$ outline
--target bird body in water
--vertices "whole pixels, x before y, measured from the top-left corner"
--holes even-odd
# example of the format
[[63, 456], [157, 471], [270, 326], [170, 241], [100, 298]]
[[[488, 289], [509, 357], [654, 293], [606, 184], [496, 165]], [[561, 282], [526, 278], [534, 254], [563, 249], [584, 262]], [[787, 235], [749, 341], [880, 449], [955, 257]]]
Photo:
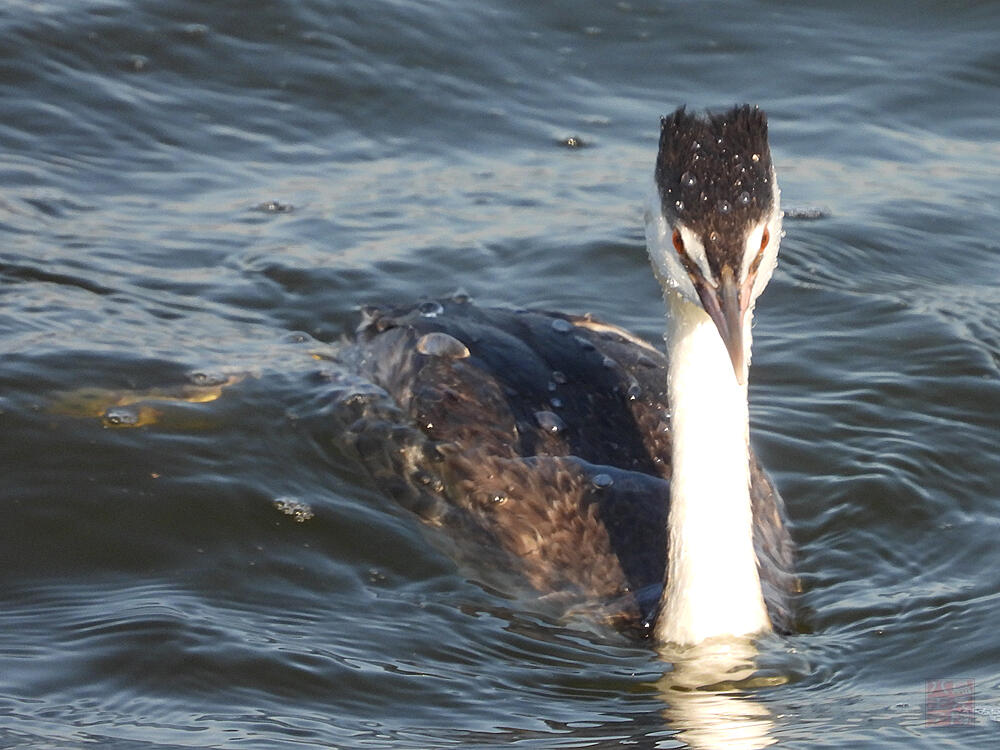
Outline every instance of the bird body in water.
[[753, 307], [775, 268], [781, 229], [779, 193], [768, 144], [766, 118], [760, 110], [746, 106], [700, 117], [681, 108], [663, 120], [646, 227], [648, 252], [667, 307], [666, 355], [623, 329], [589, 318], [550, 312], [481, 308], [462, 297], [407, 307], [369, 308], [346, 357], [365, 378], [383, 389], [393, 407], [376, 419], [370, 414], [349, 426], [360, 455], [377, 478], [390, 478], [416, 498], [423, 516], [461, 525], [506, 554], [540, 592], [576, 591], [593, 600], [612, 603], [619, 626], [644, 628], [662, 642], [688, 646], [712, 637], [791, 629], [795, 577], [782, 500], [749, 447], [747, 386]]

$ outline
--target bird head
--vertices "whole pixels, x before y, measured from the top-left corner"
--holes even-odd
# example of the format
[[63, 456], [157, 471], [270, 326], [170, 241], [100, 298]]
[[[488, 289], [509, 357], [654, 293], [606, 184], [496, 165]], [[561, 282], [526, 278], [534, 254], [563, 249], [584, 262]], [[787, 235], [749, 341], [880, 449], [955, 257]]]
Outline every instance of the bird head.
[[729, 354], [739, 383], [744, 383], [749, 352], [747, 331], [754, 303], [767, 284], [775, 268], [781, 233], [780, 194], [768, 144], [766, 115], [759, 109], [745, 105], [721, 113], [698, 115], [687, 112], [684, 107], [661, 119], [659, 149], [654, 176], [654, 187], [646, 217], [647, 245], [654, 271], [665, 291], [673, 292], [704, 309], [717, 328]]

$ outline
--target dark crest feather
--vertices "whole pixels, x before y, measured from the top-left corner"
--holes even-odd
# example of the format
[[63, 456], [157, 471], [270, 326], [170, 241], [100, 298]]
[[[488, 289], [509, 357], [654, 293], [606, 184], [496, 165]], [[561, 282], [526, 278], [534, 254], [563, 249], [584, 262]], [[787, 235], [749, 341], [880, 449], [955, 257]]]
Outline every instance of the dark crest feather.
[[723, 262], [738, 261], [747, 228], [761, 221], [774, 206], [774, 191], [772, 161], [768, 142], [766, 114], [757, 107], [741, 105], [724, 112], [699, 115], [688, 112], [684, 106], [661, 119], [661, 132], [655, 175], [664, 215], [690, 227], [701, 236], [709, 257]]

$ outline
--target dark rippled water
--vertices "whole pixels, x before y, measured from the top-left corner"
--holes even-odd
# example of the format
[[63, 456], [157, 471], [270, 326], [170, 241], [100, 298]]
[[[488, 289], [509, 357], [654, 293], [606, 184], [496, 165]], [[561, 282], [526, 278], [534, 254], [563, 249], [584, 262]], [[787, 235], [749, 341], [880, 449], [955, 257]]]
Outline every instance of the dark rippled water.
[[[997, 441], [1000, 424], [999, 7], [997, 3], [588, 2], [63, 0], [8, 0], [0, 11], [0, 467], [0, 746], [25, 748], [634, 747], [988, 747], [1000, 742]], [[761, 643], [761, 687], [690, 696], [670, 689], [668, 668], [653, 648], [541, 604], [510, 577], [450, 554], [447, 537], [425, 528], [364, 479], [324, 426], [330, 364], [313, 356], [356, 323], [359, 304], [465, 291], [480, 300], [594, 313], [657, 341], [663, 309], [644, 255], [640, 208], [654, 158], [659, 115], [681, 104], [722, 107], [741, 100], [766, 107], [789, 220], [780, 269], [758, 308], [751, 405], [755, 444], [782, 488], [796, 526], [808, 632]], [[932, 702], [973, 684], [976, 697], [932, 727], [924, 710], [929, 680]]]

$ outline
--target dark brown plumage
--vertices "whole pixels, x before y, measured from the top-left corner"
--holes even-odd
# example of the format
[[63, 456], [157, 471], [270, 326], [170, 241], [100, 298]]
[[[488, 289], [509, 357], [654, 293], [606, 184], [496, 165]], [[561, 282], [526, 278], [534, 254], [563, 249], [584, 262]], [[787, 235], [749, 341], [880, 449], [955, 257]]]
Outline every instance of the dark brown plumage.
[[[642, 630], [653, 619], [664, 577], [671, 455], [670, 421], [666, 395], [666, 359], [661, 352], [624, 331], [591, 319], [553, 313], [478, 307], [460, 298], [404, 308], [369, 310], [343, 360], [368, 380], [386, 390], [386, 398], [344, 399], [342, 420], [361, 460], [376, 480], [429, 521], [453, 525], [479, 535], [481, 543], [502, 550], [539, 592], [568, 592], [609, 606], [617, 626]], [[751, 493], [760, 572], [772, 622], [778, 630], [791, 628], [788, 596], [793, 588], [791, 545], [782, 524], [782, 501], [755, 458], [751, 454]]]

